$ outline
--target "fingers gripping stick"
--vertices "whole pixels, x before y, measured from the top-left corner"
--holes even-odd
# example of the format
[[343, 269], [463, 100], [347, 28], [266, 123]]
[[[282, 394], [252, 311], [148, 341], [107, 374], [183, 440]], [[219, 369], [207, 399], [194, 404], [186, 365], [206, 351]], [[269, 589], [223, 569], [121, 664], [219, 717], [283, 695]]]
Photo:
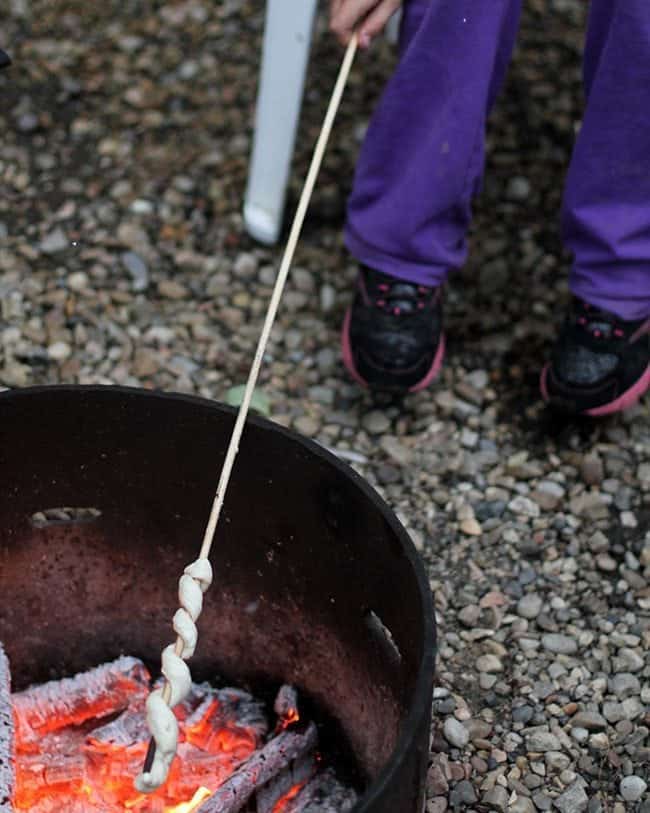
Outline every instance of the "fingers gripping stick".
[[167, 647], [162, 654], [162, 671], [166, 679], [164, 689], [153, 691], [147, 701], [147, 720], [152, 738], [143, 771], [134, 782], [140, 792], [152, 792], [164, 783], [176, 752], [178, 741], [178, 724], [171, 709], [187, 695], [191, 686], [190, 672], [185, 661], [193, 654], [197, 640], [196, 621], [201, 612], [203, 597], [212, 580], [212, 570], [208, 560], [216, 527], [266, 348], [286, 282], [295, 250], [322, 160], [358, 45], [356, 33], [347, 47], [307, 175], [266, 315], [264, 324], [227, 451], [198, 559], [186, 568], [179, 582], [179, 598], [181, 607], [174, 616], [173, 627], [178, 636], [175, 644]]

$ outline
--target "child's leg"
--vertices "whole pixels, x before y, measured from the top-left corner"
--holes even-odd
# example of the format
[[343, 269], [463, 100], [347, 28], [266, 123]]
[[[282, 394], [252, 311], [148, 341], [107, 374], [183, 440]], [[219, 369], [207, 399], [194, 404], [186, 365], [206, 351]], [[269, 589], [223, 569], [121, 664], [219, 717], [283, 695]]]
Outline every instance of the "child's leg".
[[349, 204], [345, 243], [359, 261], [385, 273], [429, 286], [441, 284], [449, 270], [463, 264], [466, 253], [466, 233], [471, 214], [471, 201], [483, 170], [485, 121], [508, 64], [517, 29], [521, 0], [406, 0], [401, 59], [371, 123], [358, 163], [354, 186]]
[[626, 320], [640, 319], [650, 315], [650, 4], [647, 0], [592, 0], [584, 67], [587, 107], [568, 176], [563, 215], [564, 239], [575, 255], [570, 287], [577, 296]]

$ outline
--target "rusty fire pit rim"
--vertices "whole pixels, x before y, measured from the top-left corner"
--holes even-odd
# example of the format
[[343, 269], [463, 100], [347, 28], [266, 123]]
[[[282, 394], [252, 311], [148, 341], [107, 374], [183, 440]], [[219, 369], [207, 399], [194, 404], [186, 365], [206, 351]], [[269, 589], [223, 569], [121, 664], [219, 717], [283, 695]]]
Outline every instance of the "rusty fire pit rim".
[[[393, 752], [388, 762], [354, 808], [354, 813], [364, 813], [381, 797], [390, 781], [408, 755], [411, 742], [416, 736], [422, 718], [430, 718], [436, 655], [436, 628], [433, 598], [423, 564], [408, 533], [388, 504], [372, 486], [348, 464], [317, 442], [257, 414], [249, 414], [246, 421], [263, 431], [270, 431], [301, 447], [333, 467], [352, 482], [376, 508], [399, 540], [404, 554], [413, 570], [423, 609], [423, 622], [424, 650], [413, 692], [413, 699]], [[153, 400], [184, 403], [229, 415], [234, 422], [238, 409], [223, 403], [195, 395], [116, 385], [76, 385], [64, 384], [8, 389], [0, 392], [0, 401], [49, 396], [78, 394], [86, 396], [142, 398], [144, 402]], [[219, 472], [215, 470], [215, 489]]]

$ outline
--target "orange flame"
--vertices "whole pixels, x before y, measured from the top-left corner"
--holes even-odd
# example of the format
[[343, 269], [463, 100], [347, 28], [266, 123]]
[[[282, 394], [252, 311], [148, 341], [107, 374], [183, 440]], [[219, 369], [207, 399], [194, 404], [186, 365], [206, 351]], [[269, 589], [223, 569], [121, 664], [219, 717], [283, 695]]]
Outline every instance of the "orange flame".
[[191, 813], [197, 809], [203, 801], [204, 801], [212, 795], [212, 791], [202, 785], [196, 792], [191, 801], [174, 806], [166, 809], [166, 813]]

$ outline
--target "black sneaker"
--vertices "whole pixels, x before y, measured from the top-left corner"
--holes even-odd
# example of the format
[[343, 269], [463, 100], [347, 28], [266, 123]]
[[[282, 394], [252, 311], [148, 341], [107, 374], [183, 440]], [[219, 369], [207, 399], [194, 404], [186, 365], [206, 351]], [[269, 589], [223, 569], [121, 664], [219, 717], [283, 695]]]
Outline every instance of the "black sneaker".
[[650, 318], [636, 321], [624, 321], [615, 315], [576, 299], [553, 351], [551, 361], [543, 370], [540, 383], [542, 395], [546, 401], [563, 410], [591, 416], [604, 416], [627, 408], [634, 404], [650, 388]]
[[357, 279], [357, 289], [352, 305], [346, 314], [342, 335], [343, 359], [349, 371], [358, 382], [373, 389], [405, 393], [418, 391], [429, 385], [439, 372], [443, 361], [445, 344], [442, 329], [441, 287], [426, 287], [393, 277], [362, 266]]

